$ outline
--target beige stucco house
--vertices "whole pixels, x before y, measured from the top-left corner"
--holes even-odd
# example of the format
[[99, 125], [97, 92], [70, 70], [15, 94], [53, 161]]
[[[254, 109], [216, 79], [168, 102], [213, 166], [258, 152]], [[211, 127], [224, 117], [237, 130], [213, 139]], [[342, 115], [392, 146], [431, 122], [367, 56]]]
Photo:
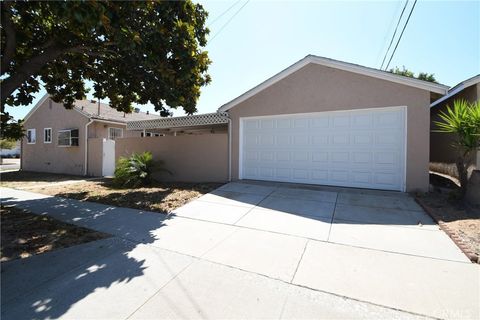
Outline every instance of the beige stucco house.
[[[22, 140], [21, 170], [70, 174], [75, 175], [102, 175], [103, 157], [102, 148], [103, 140], [113, 140], [123, 137], [140, 137], [142, 133], [126, 130], [126, 122], [136, 120], [143, 120], [160, 118], [156, 115], [143, 113], [138, 110], [130, 114], [119, 112], [104, 104], [88, 100], [76, 100], [74, 109], [65, 109], [62, 104], [53, 102], [46, 94], [33, 108], [24, 119], [24, 127], [26, 131], [26, 135]], [[109, 164], [105, 169], [111, 172], [114, 165], [114, 153]]]
[[[64, 110], [62, 106], [46, 101], [26, 119], [25, 128], [37, 128], [37, 143], [29, 145], [26, 137], [23, 168], [29, 170], [64, 172], [79, 174], [103, 175], [101, 154], [111, 154], [111, 144], [102, 140], [108, 140], [108, 128], [112, 126], [126, 128], [121, 138], [116, 138], [113, 148], [114, 159], [136, 152], [151, 151], [156, 159], [162, 160], [173, 175], [163, 175], [164, 179], [182, 181], [223, 181], [247, 179], [403, 191], [427, 190], [429, 183], [428, 169], [430, 158], [430, 104], [449, 92], [447, 86], [406, 77], [350, 63], [309, 55], [250, 90], [219, 108], [216, 113], [168, 118], [133, 119], [139, 116], [148, 117], [153, 115], [134, 114], [118, 119], [95, 117], [94, 103], [86, 113], [87, 105], [80, 105], [73, 110]], [[54, 143], [58, 140], [59, 130], [78, 128], [79, 147], [64, 148], [43, 143], [43, 129], [51, 126], [55, 128]], [[85, 140], [89, 141], [87, 151], [83, 148]]]
[[[127, 124], [127, 130], [157, 130], [161, 132], [176, 132], [176, 136], [168, 135], [159, 138], [157, 143], [150, 142], [138, 143], [138, 138], [122, 139], [122, 150], [116, 156], [144, 149], [153, 150], [155, 156], [164, 159], [171, 170], [178, 172], [178, 179], [185, 179], [196, 171], [194, 178], [199, 179], [214, 175], [217, 179], [227, 180], [248, 179], [404, 191], [427, 190], [429, 183], [430, 104], [447, 93], [448, 87], [353, 64], [310, 55], [294, 64], [242, 95], [220, 107], [216, 114], [202, 115], [164, 120], [135, 121]], [[177, 166], [179, 159], [183, 159], [181, 166]], [[175, 151], [167, 154], [166, 150]]]
[[[455, 162], [458, 155], [458, 151], [453, 145], [456, 139], [454, 134], [436, 132], [437, 129], [434, 121], [442, 121], [438, 113], [447, 111], [447, 106], [453, 107], [453, 102], [456, 100], [465, 100], [469, 102], [480, 101], [480, 74], [459, 83], [450, 89], [447, 94], [434, 102], [430, 105], [431, 122], [430, 127], [431, 131], [430, 136], [430, 161], [432, 162], [445, 163], [450, 164]], [[477, 159], [479, 154], [475, 154], [471, 160], [472, 164], [476, 164], [480, 159]]]

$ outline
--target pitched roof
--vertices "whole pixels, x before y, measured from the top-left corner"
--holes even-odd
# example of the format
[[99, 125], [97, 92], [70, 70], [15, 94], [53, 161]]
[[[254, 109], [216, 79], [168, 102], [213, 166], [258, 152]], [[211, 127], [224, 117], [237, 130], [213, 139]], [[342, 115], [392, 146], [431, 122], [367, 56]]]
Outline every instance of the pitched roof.
[[[134, 112], [127, 114], [120, 112], [106, 104], [100, 103], [100, 115], [98, 115], [98, 102], [93, 102], [90, 100], [76, 100], [74, 109], [87, 118], [91, 118], [101, 120], [105, 120], [123, 123], [127, 123], [128, 121], [151, 120], [155, 119], [162, 118], [159, 114], [148, 114], [144, 112]], [[45, 94], [29, 112], [24, 118], [24, 122], [49, 98], [49, 94]]]
[[318, 56], [313, 55], [309, 55], [248, 91], [220, 107], [218, 111], [222, 112], [226, 111], [279, 81], [283, 79], [307, 65], [312, 63], [351, 72], [377, 78], [418, 88], [432, 92], [443, 94], [446, 94], [449, 87], [444, 85], [421, 80], [395, 74], [389, 72], [363, 66], [355, 64]]
[[110, 107], [108, 104], [100, 103], [100, 114], [98, 114], [98, 102], [89, 100], [76, 100], [75, 105], [75, 109], [86, 116], [90, 118], [119, 122], [125, 123], [129, 121], [150, 120], [161, 118], [159, 114], [148, 114], [144, 112], [138, 111], [139, 112], [133, 111], [132, 113], [128, 113], [120, 112], [115, 109]]
[[455, 86], [448, 90], [448, 93], [439, 99], [433, 102], [429, 107], [433, 107], [453, 96], [457, 94], [465, 89], [474, 85], [480, 83], [480, 74], [477, 75], [472, 77], [468, 79], [461, 82]]

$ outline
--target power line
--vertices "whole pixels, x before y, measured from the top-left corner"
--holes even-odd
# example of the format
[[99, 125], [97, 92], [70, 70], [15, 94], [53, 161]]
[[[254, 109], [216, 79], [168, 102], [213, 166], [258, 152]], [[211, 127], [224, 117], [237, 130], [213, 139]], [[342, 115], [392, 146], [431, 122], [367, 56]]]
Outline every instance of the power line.
[[208, 24], [207, 28], [214, 24], [216, 22], [227, 13], [242, 0], [239, 0], [235, 2], [227, 9]]
[[224, 29], [235, 17], [248, 3], [251, 0], [247, 0], [232, 16], [218, 31], [208, 42], [211, 43]]
[[413, 5], [411, 9], [406, 22], [403, 28], [398, 40], [390, 58], [386, 67], [385, 70], [387, 70], [394, 55], [402, 37], [405, 30], [407, 26], [414, 9], [417, 2], [417, 0], [415, 0]]
[[396, 26], [392, 37], [388, 47], [386, 51], [380, 67], [380, 69], [382, 69], [386, 58], [389, 51], [394, 40], [398, 28], [402, 18], [405, 10], [409, 1], [410, 0], [406, 0], [405, 4], [400, 15]]

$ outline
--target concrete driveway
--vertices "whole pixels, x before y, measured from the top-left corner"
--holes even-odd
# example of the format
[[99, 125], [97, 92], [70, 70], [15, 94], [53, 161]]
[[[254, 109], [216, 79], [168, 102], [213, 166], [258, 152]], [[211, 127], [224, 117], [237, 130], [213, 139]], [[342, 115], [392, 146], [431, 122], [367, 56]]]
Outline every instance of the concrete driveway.
[[267, 318], [271, 319], [328, 318], [413, 318], [420, 316], [443, 318], [479, 319], [480, 273], [478, 265], [471, 264], [458, 248], [422, 211], [411, 197], [401, 193], [326, 188], [264, 183], [230, 183], [178, 209], [169, 218], [154, 213], [50, 197], [17, 190], [2, 189], [2, 202], [11, 203], [39, 214], [48, 214], [59, 219], [115, 235], [108, 239], [2, 265], [2, 319], [49, 318], [114, 318], [118, 319], [179, 318]]

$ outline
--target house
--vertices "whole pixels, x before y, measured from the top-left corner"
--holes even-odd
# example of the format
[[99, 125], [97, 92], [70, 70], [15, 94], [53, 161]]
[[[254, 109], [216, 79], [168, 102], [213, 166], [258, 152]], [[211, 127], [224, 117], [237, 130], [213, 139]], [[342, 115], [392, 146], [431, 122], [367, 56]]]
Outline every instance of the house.
[[[447, 94], [431, 104], [430, 108], [431, 120], [430, 127], [431, 131], [430, 136], [431, 141], [430, 146], [430, 161], [450, 164], [455, 162], [458, 155], [458, 151], [453, 145], [456, 140], [455, 134], [436, 132], [435, 121], [441, 121], [439, 114], [446, 111], [448, 106], [453, 107], [454, 100], [465, 100], [469, 102], [480, 101], [480, 74], [479, 74], [458, 84], [450, 89]], [[472, 163], [475, 164], [480, 160], [478, 153], [473, 155]], [[477, 169], [480, 167], [477, 164]]]
[[126, 131], [126, 125], [127, 121], [155, 119], [160, 116], [141, 112], [137, 109], [129, 114], [119, 112], [105, 104], [94, 101], [84, 100], [77, 100], [73, 109], [65, 109], [63, 104], [53, 102], [46, 94], [33, 108], [24, 119], [24, 127], [27, 134], [22, 140], [21, 170], [70, 174], [75, 175], [112, 175], [114, 168], [114, 150], [107, 154], [103, 154], [101, 148], [104, 144], [110, 146], [114, 144], [114, 140], [121, 137], [140, 137], [142, 133], [134, 131]]
[[168, 169], [175, 173], [167, 179], [198, 181], [220, 181], [248, 179], [402, 191], [427, 191], [429, 183], [428, 171], [430, 156], [430, 104], [447, 93], [447, 86], [402, 76], [379, 70], [326, 58], [309, 55], [250, 90], [219, 108], [217, 113], [165, 119], [132, 121], [127, 123], [127, 131], [147, 131], [159, 133], [160, 137], [118, 139], [115, 146], [115, 157], [145, 150], [151, 151], [157, 159], [164, 160]]

